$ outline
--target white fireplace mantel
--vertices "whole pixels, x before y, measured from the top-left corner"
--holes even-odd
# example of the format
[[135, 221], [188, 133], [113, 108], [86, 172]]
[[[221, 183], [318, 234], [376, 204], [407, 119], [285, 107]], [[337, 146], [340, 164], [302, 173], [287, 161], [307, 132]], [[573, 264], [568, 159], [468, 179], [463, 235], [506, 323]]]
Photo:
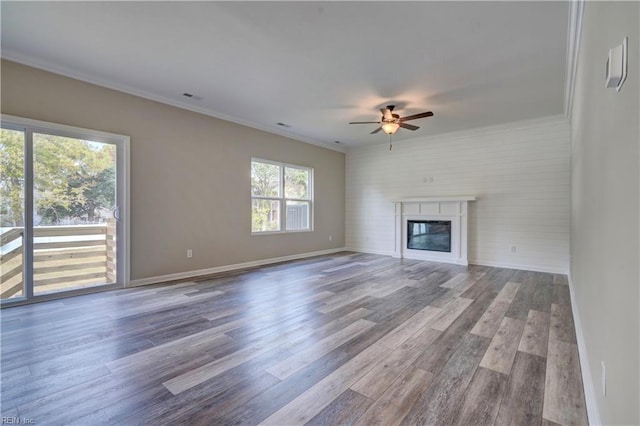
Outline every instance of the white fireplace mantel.
[[[395, 206], [395, 238], [394, 257], [415, 259], [467, 265], [468, 202], [477, 200], [475, 196], [441, 196], [439, 197], [416, 197], [394, 200]], [[407, 249], [407, 224], [409, 220], [443, 220], [451, 222], [451, 252], [442, 252]]]
[[475, 201], [477, 197], [473, 196], [452, 196], [448, 197], [414, 197], [395, 200], [392, 202], [397, 203], [408, 203], [431, 202], [441, 202], [464, 201]]

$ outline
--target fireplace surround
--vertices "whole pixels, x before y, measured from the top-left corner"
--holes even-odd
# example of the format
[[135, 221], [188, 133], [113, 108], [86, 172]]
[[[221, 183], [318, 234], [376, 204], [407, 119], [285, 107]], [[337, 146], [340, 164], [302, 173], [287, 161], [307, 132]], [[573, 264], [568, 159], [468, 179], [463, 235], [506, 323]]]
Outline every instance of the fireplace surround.
[[394, 257], [434, 261], [464, 265], [468, 264], [467, 254], [468, 222], [468, 203], [476, 200], [476, 196], [457, 196], [455, 197], [419, 197], [395, 200], [395, 238]]

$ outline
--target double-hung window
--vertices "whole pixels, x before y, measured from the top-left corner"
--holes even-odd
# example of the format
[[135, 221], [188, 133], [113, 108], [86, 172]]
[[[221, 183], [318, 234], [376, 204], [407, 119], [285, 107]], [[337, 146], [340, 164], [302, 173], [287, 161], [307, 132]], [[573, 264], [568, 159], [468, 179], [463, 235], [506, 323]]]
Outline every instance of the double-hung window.
[[259, 159], [252, 159], [251, 166], [252, 225], [251, 229], [253, 234], [260, 233], [308, 231], [312, 230], [313, 210], [313, 168]]

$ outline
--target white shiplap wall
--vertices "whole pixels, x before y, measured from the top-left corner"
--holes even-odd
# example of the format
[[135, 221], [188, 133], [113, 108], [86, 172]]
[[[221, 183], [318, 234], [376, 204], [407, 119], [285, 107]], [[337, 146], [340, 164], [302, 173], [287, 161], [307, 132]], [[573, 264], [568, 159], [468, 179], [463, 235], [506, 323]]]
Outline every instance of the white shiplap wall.
[[[384, 144], [352, 149], [346, 155], [346, 246], [353, 250], [391, 255], [394, 243], [393, 200], [404, 197], [474, 195], [479, 199], [469, 205], [469, 259], [471, 263], [531, 270], [567, 273], [569, 262], [570, 173], [570, 126], [565, 117], [552, 117], [545, 119], [393, 143], [392, 151]], [[516, 253], [511, 252], [511, 245], [517, 246]]]

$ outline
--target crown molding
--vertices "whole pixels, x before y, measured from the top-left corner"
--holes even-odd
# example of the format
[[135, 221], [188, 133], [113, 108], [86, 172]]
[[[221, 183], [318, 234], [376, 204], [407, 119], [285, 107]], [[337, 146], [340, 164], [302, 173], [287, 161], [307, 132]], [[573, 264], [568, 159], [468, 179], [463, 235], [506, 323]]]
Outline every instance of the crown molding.
[[581, 35], [584, 4], [584, 0], [571, 0], [569, 8], [569, 17], [567, 43], [566, 77], [565, 84], [565, 107], [564, 111], [566, 116], [570, 118], [573, 102], [574, 90]]
[[337, 145], [318, 141], [298, 135], [285, 132], [228, 115], [212, 110], [161, 96], [126, 85], [103, 79], [62, 66], [26, 55], [7, 49], [3, 49], [0, 58], [31, 67], [95, 85], [182, 109], [213, 117], [247, 127], [284, 137], [301, 142], [344, 153], [346, 148]]

